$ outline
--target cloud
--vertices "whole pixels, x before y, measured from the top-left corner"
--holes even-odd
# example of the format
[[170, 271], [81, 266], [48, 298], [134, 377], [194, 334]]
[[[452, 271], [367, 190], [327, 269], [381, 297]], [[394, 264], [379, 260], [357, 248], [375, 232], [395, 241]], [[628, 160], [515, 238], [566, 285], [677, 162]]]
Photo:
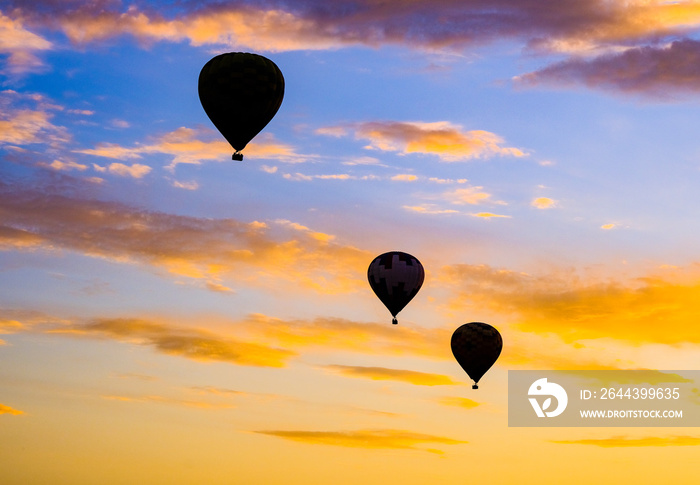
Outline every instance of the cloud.
[[328, 365], [323, 368], [340, 374], [346, 376], [363, 378], [375, 380], [389, 380], [409, 383], [415, 385], [429, 386], [442, 385], [454, 385], [459, 383], [444, 375], [405, 370], [393, 369], [381, 367], [348, 366], [340, 365]]
[[669, 97], [669, 91], [700, 92], [700, 41], [689, 39], [683, 39], [661, 46], [646, 46], [629, 48], [623, 51], [596, 57], [592, 59], [575, 57], [518, 77], [515, 81], [522, 85], [557, 84], [562, 85], [583, 84], [589, 87], [606, 89], [629, 93], [643, 93], [661, 97]]
[[128, 165], [120, 163], [115, 163], [110, 164], [106, 167], [109, 172], [120, 176], [136, 178], [137, 179], [141, 178], [151, 172], [151, 167], [141, 164], [136, 164]]
[[149, 212], [123, 204], [68, 197], [57, 193], [51, 187], [28, 189], [3, 181], [0, 185], [0, 248], [24, 248], [52, 250], [60, 248], [124, 263], [139, 263], [167, 269], [170, 273], [211, 283], [218, 289], [229, 286], [228, 281], [278, 285], [287, 282], [299, 287], [326, 293], [354, 291], [366, 284], [366, 265], [373, 254], [333, 241], [333, 235], [311, 230], [302, 230], [287, 221], [274, 221], [268, 224], [256, 221], [244, 222], [233, 219], [196, 218], [157, 212]]
[[453, 183], [462, 184], [466, 183], [469, 181], [466, 179], [445, 179], [434, 177], [430, 177], [428, 181], [441, 184], [455, 184]]
[[100, 42], [120, 35], [131, 35], [145, 43], [160, 41], [179, 42], [186, 41], [193, 45], [245, 46], [255, 50], [272, 51], [334, 48], [351, 45], [399, 44], [424, 49], [462, 49], [468, 46], [508, 38], [525, 41], [533, 48], [568, 52], [588, 50], [600, 45], [617, 45], [687, 32], [700, 23], [700, 10], [695, 2], [637, 1], [612, 3], [601, 0], [582, 2], [545, 1], [543, 10], [542, 0], [506, 0], [495, 4], [485, 1], [464, 2], [419, 0], [405, 4], [398, 10], [370, 0], [340, 0], [330, 9], [320, 0], [292, 3], [258, 2], [255, 7], [246, 2], [215, 3], [210, 5], [195, 3], [155, 9], [143, 1], [128, 4], [99, 2], [77, 9], [57, 2], [33, 1], [33, 8], [16, 9], [27, 21], [61, 30], [75, 43]]
[[197, 386], [190, 388], [198, 393], [211, 394], [222, 396], [242, 395], [246, 394], [241, 391], [234, 390], [226, 388], [222, 388], [214, 386]]
[[[469, 442], [439, 436], [412, 432], [403, 430], [381, 429], [370, 429], [368, 430], [346, 431], [280, 431], [276, 430], [262, 431], [254, 431], [257, 433], [309, 444], [317, 444], [370, 449], [418, 449], [415, 445], [432, 444], [455, 445]], [[433, 452], [442, 453], [437, 450], [425, 450]]]
[[700, 437], [686, 436], [658, 437], [628, 438], [630, 437], [619, 436], [610, 438], [598, 439], [562, 440], [551, 440], [552, 443], [562, 444], [589, 445], [607, 448], [620, 447], [655, 447], [678, 446], [700, 446]]
[[403, 208], [409, 211], [424, 214], [452, 214], [459, 213], [459, 211], [452, 209], [442, 209], [436, 208], [435, 204], [423, 204], [425, 205], [411, 206], [403, 206]]
[[260, 314], [252, 314], [244, 321], [237, 324], [238, 328], [252, 339], [265, 341], [280, 347], [295, 349], [309, 348], [344, 350], [368, 354], [421, 357], [436, 360], [452, 359], [448, 351], [452, 329], [434, 328], [428, 329], [411, 325], [389, 326], [385, 324], [360, 322], [337, 318], [316, 318], [312, 320], [285, 320]]
[[41, 94], [21, 93], [11, 90], [0, 91], [0, 146], [5, 145], [21, 146], [42, 143], [53, 145], [61, 144], [70, 140], [70, 136], [64, 127], [54, 125], [51, 121], [54, 115], [52, 111], [61, 111], [62, 107], [54, 105]]
[[[403, 4], [400, 10], [388, 8], [383, 3], [370, 0], [340, 0], [330, 8], [320, 0], [300, 2], [233, 2], [204, 4], [193, 2], [154, 6], [144, 2], [96, 2], [76, 8], [72, 3], [36, 0], [31, 7], [17, 7], [0, 18], [0, 50], [10, 54], [8, 66], [18, 71], [38, 70], [42, 63], [34, 53], [52, 48], [51, 43], [28, 30], [46, 29], [63, 32], [73, 43], [83, 45], [106, 42], [122, 36], [131, 36], [145, 46], [158, 42], [188, 43], [194, 46], [214, 46], [218, 50], [248, 50], [258, 52], [331, 49], [353, 46], [399, 45], [432, 53], [442, 51], [461, 53], [487, 43], [507, 39], [524, 45], [527, 51], [541, 55], [559, 54], [572, 55], [570, 59], [519, 77], [518, 81], [525, 85], [546, 82], [582, 82], [593, 87], [606, 87], [626, 91], [662, 93], [663, 86], [697, 91], [693, 40], [677, 40], [692, 34], [700, 24], [700, 6], [696, 1], [637, 0], [626, 2], [592, 1], [520, 0], [456, 2], [449, 0], [418, 0]], [[446, 135], [432, 137], [430, 147], [414, 143], [413, 151], [433, 153], [433, 143], [455, 145]], [[473, 158], [474, 150], [442, 152], [443, 160]], [[322, 128], [328, 135], [343, 136], [343, 127]], [[374, 143], [392, 144], [397, 140], [375, 139]], [[688, 45], [665, 47], [663, 42], [684, 43]], [[467, 146], [473, 145], [476, 135], [472, 135]], [[515, 156], [521, 150], [510, 149]]]
[[395, 181], [412, 182], [418, 180], [418, 176], [411, 174], [397, 174], [399, 175], [392, 176], [390, 180]]
[[667, 271], [622, 281], [587, 279], [569, 271], [554, 271], [546, 274], [534, 275], [481, 265], [453, 265], [442, 268], [435, 278], [451, 288], [457, 288], [452, 304], [453, 309], [468, 307], [486, 309], [501, 315], [511, 315], [515, 326], [522, 331], [557, 335], [567, 343], [585, 339], [613, 338], [633, 343], [656, 343], [663, 344], [700, 343], [700, 329], [696, 323], [700, 318], [700, 267], [693, 265], [683, 270]]
[[41, 72], [45, 69], [45, 65], [36, 54], [36, 52], [49, 50], [54, 47], [49, 41], [31, 32], [25, 28], [21, 20], [17, 19], [13, 19], [0, 12], [0, 54], [7, 54], [6, 66], [1, 72], [14, 76], [30, 73]]
[[468, 409], [471, 409], [480, 405], [481, 403], [467, 398], [459, 397], [444, 397], [439, 400], [440, 404]]
[[9, 406], [0, 403], [0, 415], [4, 414], [15, 415], [19, 415], [24, 414], [24, 412], [19, 410], [17, 410]]
[[556, 201], [550, 198], [544, 197], [539, 197], [532, 200], [531, 205], [539, 209], [547, 209], [551, 208], [556, 207], [557, 203]]
[[[189, 324], [176, 324], [166, 318], [102, 317], [98, 316], [87, 320], [70, 320], [34, 312], [0, 307], [0, 334], [31, 332], [74, 338], [107, 339], [151, 348], [160, 353], [204, 362], [221, 361], [236, 365], [282, 367], [303, 351], [349, 351], [367, 355], [408, 356], [441, 361], [453, 359], [449, 349], [449, 342], [453, 328], [425, 328], [407, 324], [397, 327], [382, 323], [369, 323], [329, 317], [310, 319], [282, 319], [260, 314], [251, 314], [239, 320], [226, 322], [225, 331], [208, 331], [198, 319]], [[327, 370], [357, 377], [388, 379], [422, 385], [453, 385], [448, 376], [375, 367], [330, 366]]]
[[149, 403], [153, 402], [158, 403], [202, 409], [233, 409], [235, 406], [225, 403], [214, 403], [203, 401], [187, 400], [155, 395], [143, 396], [130, 396], [108, 395], [103, 395], [102, 399], [124, 402]]
[[[379, 180], [379, 177], [374, 175], [368, 175], [360, 176], [348, 174], [320, 174], [308, 175], [297, 172], [293, 174], [288, 173], [283, 174], [283, 178], [293, 181], [302, 181], [307, 182], [315, 180], [344, 180], [342, 181], [351, 180], [357, 181], [374, 180]], [[267, 172], [271, 174], [275, 172]]]
[[490, 199], [491, 194], [483, 191], [483, 186], [461, 188], [451, 191], [445, 192], [442, 197], [453, 204], [460, 205], [478, 205]]
[[518, 148], [500, 146], [503, 140], [495, 134], [481, 130], [464, 131], [461, 126], [444, 121], [428, 123], [422, 122], [372, 121], [325, 128], [317, 132], [324, 134], [331, 133], [335, 136], [354, 132], [355, 138], [369, 141], [368, 149], [397, 152], [404, 154], [420, 153], [437, 155], [442, 161], [453, 162], [497, 156], [509, 156], [522, 157], [527, 154]]
[[50, 164], [43, 164], [43, 165], [55, 170], [60, 171], [68, 171], [75, 170], [83, 172], [89, 168], [87, 165], [82, 164], [72, 161], [68, 161], [64, 162], [60, 160], [55, 160]]
[[[182, 127], [174, 131], [163, 135], [157, 138], [151, 144], [142, 144], [132, 147], [124, 147], [119, 145], [108, 143], [99, 144], [96, 148], [75, 150], [73, 152], [105, 158], [124, 160], [143, 158], [144, 155], [163, 154], [171, 156], [172, 160], [166, 168], [173, 171], [178, 164], [191, 164], [198, 165], [205, 161], [229, 161], [233, 148], [224, 140], [219, 138], [212, 130], [202, 129], [198, 130]], [[296, 153], [290, 146], [278, 143], [270, 134], [264, 134], [259, 136], [246, 147], [245, 155], [252, 158], [271, 159], [289, 163], [299, 163], [307, 159]]]
[[511, 216], [505, 215], [496, 214], [488, 212], [481, 212], [472, 214], [471, 215], [475, 217], [488, 219], [495, 218], [511, 218]]
[[178, 181], [173, 181], [172, 184], [173, 187], [179, 188], [187, 190], [196, 190], [199, 188], [199, 184], [195, 181], [184, 182]]
[[84, 324], [76, 324], [55, 329], [49, 332], [77, 336], [85, 336], [93, 338], [106, 338], [133, 343], [139, 345], [151, 346], [162, 353], [204, 362], [209, 361], [221, 361], [239, 365], [267, 367], [284, 367], [287, 361], [296, 354], [291, 351], [220, 336], [201, 329], [181, 328], [140, 319], [118, 318], [111, 319], [103, 318]]

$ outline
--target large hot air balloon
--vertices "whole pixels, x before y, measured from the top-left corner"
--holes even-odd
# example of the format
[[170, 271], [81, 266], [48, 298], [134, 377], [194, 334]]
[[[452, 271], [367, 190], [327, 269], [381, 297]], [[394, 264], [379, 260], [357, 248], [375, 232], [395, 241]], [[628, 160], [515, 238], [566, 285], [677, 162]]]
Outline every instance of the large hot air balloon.
[[233, 160], [243, 160], [241, 152], [252, 138], [256, 136], [269, 122], [277, 112], [283, 100], [285, 84], [283, 75], [274, 62], [262, 56], [250, 53], [233, 52], [219, 55], [209, 60], [201, 70], [198, 83], [198, 90], [201, 103], [209, 118], [234, 149]]
[[474, 382], [473, 389], [478, 389], [478, 383], [481, 378], [493, 365], [501, 353], [503, 342], [500, 333], [493, 326], [480, 322], [472, 322], [463, 325], [456, 329], [451, 338], [451, 347], [456, 360]]
[[371, 288], [393, 316], [392, 323], [397, 325], [396, 315], [407, 305], [420, 289], [424, 280], [424, 269], [420, 262], [412, 255], [397, 251], [391, 251], [376, 257], [370, 264], [368, 268], [368, 278]]

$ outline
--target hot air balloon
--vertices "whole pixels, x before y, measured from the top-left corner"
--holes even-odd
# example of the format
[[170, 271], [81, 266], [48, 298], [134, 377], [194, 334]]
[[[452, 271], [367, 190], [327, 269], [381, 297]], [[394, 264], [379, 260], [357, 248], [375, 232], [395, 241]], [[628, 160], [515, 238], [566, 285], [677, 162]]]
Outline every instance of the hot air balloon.
[[277, 112], [283, 100], [285, 83], [283, 75], [275, 63], [265, 57], [251, 53], [233, 52], [219, 55], [209, 60], [202, 69], [199, 76], [198, 89], [200, 100], [205, 112], [216, 127], [235, 150], [232, 159], [243, 160], [241, 152], [250, 141], [267, 125]]
[[503, 342], [500, 333], [493, 326], [480, 322], [472, 322], [463, 325], [456, 329], [451, 338], [451, 347], [456, 360], [474, 382], [473, 389], [478, 389], [478, 383], [481, 378], [493, 365], [501, 353]]
[[377, 256], [369, 265], [367, 274], [370, 286], [374, 292], [390, 312], [393, 317], [392, 323], [397, 325], [396, 315], [407, 305], [420, 289], [424, 280], [424, 269], [420, 262], [412, 255], [397, 251], [392, 251]]

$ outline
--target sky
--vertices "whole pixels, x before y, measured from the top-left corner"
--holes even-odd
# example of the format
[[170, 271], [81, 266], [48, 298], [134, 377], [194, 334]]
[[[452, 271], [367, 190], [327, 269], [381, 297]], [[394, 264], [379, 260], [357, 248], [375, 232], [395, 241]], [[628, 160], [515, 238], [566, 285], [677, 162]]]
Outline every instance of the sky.
[[[532, 483], [695, 483], [700, 436], [696, 428], [508, 428], [507, 387], [509, 369], [700, 369], [700, 233], [697, 224], [700, 189], [700, 1], [626, 0], [272, 0], [242, 1], [0, 0], [0, 482], [7, 484], [233, 483], [237, 484]], [[232, 150], [204, 113], [196, 93], [199, 70], [215, 54], [252, 51], [273, 60], [285, 76], [285, 98], [276, 116], [245, 149], [243, 162], [231, 161]], [[367, 284], [367, 267], [375, 256], [394, 249], [415, 255], [426, 269], [425, 283], [396, 324]], [[448, 345], [454, 329], [473, 320], [496, 326], [504, 340], [503, 353], [475, 391]]]

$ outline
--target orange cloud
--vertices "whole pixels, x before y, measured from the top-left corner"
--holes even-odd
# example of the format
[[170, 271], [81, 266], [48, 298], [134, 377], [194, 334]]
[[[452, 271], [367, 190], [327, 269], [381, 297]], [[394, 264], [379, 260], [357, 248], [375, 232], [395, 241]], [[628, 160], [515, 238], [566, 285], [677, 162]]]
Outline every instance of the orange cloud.
[[490, 219], [491, 218], [511, 218], [511, 216], [505, 215], [501, 215], [488, 212], [482, 212], [473, 214], [471, 214], [475, 217]]
[[539, 209], [547, 209], [552, 208], [556, 206], [556, 201], [550, 198], [544, 197], [539, 197], [532, 200], [531, 205]]
[[338, 318], [318, 318], [311, 320], [284, 320], [259, 314], [252, 314], [243, 322], [237, 323], [237, 328], [251, 339], [262, 340], [281, 347], [296, 349], [306, 348], [339, 349], [370, 354], [408, 356], [417, 356], [432, 359], [443, 360], [452, 358], [449, 348], [450, 330], [437, 328], [429, 329], [407, 325], [389, 326], [385, 324], [356, 322]]
[[[408, 356], [437, 360], [453, 360], [449, 345], [452, 329], [440, 328], [426, 328], [408, 325], [394, 326], [385, 324], [358, 322], [337, 318], [325, 318], [284, 320], [259, 314], [253, 314], [241, 320], [226, 323], [227, 333], [201, 329], [202, 325], [195, 323], [188, 326], [137, 318], [94, 318], [87, 322], [65, 320], [61, 318], [16, 310], [0, 308], [0, 333], [41, 332], [62, 337], [108, 339], [152, 348], [158, 352], [200, 361], [222, 361], [238, 365], [281, 367], [303, 351], [329, 352], [339, 350], [374, 355]], [[392, 369], [337, 366], [329, 370], [359, 377], [399, 380], [420, 385], [445, 385], [454, 383], [444, 376]]]
[[53, 9], [15, 9], [29, 21], [62, 30], [72, 41], [81, 43], [94, 42], [129, 34], [145, 43], [159, 41], [181, 42], [188, 41], [193, 45], [245, 46], [254, 50], [273, 51], [304, 49], [325, 49], [350, 45], [400, 44], [429, 49], [462, 49], [467, 46], [507, 38], [523, 40], [533, 48], [570, 52], [588, 50], [601, 45], [623, 45], [642, 40], [682, 34], [696, 27], [700, 22], [700, 7], [696, 1], [670, 2], [663, 0], [642, 0], [609, 3], [604, 0], [581, 2], [551, 2], [543, 15], [541, 0], [505, 0], [494, 6], [491, 2], [442, 3], [420, 0], [404, 3], [399, 11], [369, 0], [341, 0], [334, 3], [334, 9], [320, 8], [318, 2], [312, 0], [279, 7], [257, 7], [233, 4], [199, 5], [190, 12], [181, 6], [176, 10], [163, 6], [156, 11], [147, 7], [97, 4], [93, 8], [69, 9], [56, 4]]
[[19, 410], [17, 410], [9, 406], [0, 403], [0, 415], [4, 414], [15, 415], [19, 415], [24, 414], [24, 412]]
[[[254, 431], [257, 433], [286, 439], [303, 443], [329, 445], [357, 448], [378, 449], [386, 448], [393, 449], [417, 449], [416, 445], [437, 443], [449, 445], [464, 444], [469, 442], [449, 438], [401, 430], [384, 429], [379, 430], [335, 431]], [[437, 453], [442, 453], [437, 450], [425, 450]]]
[[515, 81], [522, 85], [555, 84], [571, 85], [580, 83], [595, 88], [602, 88], [631, 93], [643, 93], [662, 98], [672, 97], [674, 91], [696, 92], [700, 90], [700, 41], [685, 39], [661, 46], [646, 46], [629, 48], [621, 52], [610, 53], [592, 59], [575, 57], [518, 77]]
[[345, 376], [363, 378], [375, 380], [389, 380], [409, 383], [415, 385], [429, 386], [442, 385], [454, 385], [459, 383], [444, 375], [405, 370], [393, 369], [381, 367], [348, 366], [340, 365], [329, 365], [322, 367]]
[[[568, 82], [577, 79], [591, 86], [606, 86], [627, 91], [662, 93], [664, 86], [696, 90], [693, 56], [685, 53], [685, 63], [673, 53], [662, 53], [658, 59], [636, 60], [637, 53], [627, 55], [626, 49], [662, 51], [664, 43], [691, 36], [700, 24], [700, 2], [692, 0], [677, 2], [662, 0], [548, 2], [544, 13], [541, 0], [503, 0], [496, 5], [485, 0], [459, 3], [422, 0], [403, 2], [400, 10], [388, 8], [382, 3], [370, 0], [339, 0], [330, 9], [314, 0], [272, 6], [224, 3], [153, 7], [147, 5], [97, 2], [76, 9], [58, 2], [43, 2], [42, 8], [15, 7], [10, 14], [0, 14], [0, 52], [10, 52], [9, 67], [18, 71], [37, 70], [42, 66], [35, 52], [52, 48], [51, 43], [29, 31], [25, 26], [62, 31], [73, 43], [84, 44], [102, 42], [125, 35], [133, 36], [146, 46], [154, 42], [188, 42], [194, 46], [215, 46], [222, 50], [242, 49], [260, 52], [325, 49], [362, 45], [366, 46], [399, 45], [431, 52], [442, 51], [462, 52], [471, 46], [507, 39], [524, 44], [526, 48], [539, 54], [563, 53], [575, 56], [566, 61], [518, 78], [521, 83]], [[521, 156], [522, 150], [504, 148], [485, 131], [458, 138], [446, 132], [407, 141], [377, 134], [370, 137], [373, 144], [394, 147], [390, 150], [438, 154], [447, 161], [494, 155], [484, 145], [497, 148], [498, 153]], [[603, 54], [613, 57], [596, 59], [589, 65], [583, 58]], [[324, 128], [325, 132], [338, 137], [343, 128]], [[640, 56], [652, 58], [657, 54], [645, 52]]]
[[[295, 181], [329, 180], [378, 180], [380, 177], [372, 175], [358, 176], [347, 174], [329, 174], [311, 175], [307, 175], [297, 172], [293, 174], [287, 173], [283, 175], [284, 179]], [[272, 172], [265, 170], [269, 173], [274, 173], [276, 170]]]
[[488, 158], [496, 155], [521, 157], [526, 155], [521, 149], [500, 146], [503, 140], [493, 133], [478, 130], [464, 131], [460, 126], [445, 122], [435, 122], [431, 123], [419, 122], [375, 121], [344, 125], [340, 127], [327, 127], [317, 132], [324, 134], [330, 133], [336, 136], [350, 132], [354, 132], [355, 138], [369, 140], [368, 149], [400, 152], [405, 154], [418, 153], [437, 155], [442, 161], [450, 162], [463, 161], [476, 158]]
[[459, 213], [459, 211], [452, 209], [439, 209], [433, 204], [423, 204], [425, 205], [411, 206], [403, 206], [403, 208], [409, 211], [414, 212], [425, 214], [452, 214]]
[[228, 279], [277, 285], [284, 281], [325, 293], [354, 291], [366, 284], [366, 266], [372, 257], [370, 253], [334, 242], [334, 235], [297, 227], [287, 221], [274, 221], [269, 224], [254, 221], [249, 223], [230, 219], [195, 218], [140, 210], [126, 205], [92, 200], [75, 199], [54, 194], [52, 190], [25, 190], [19, 187], [0, 183], [0, 247], [17, 249], [62, 248], [80, 252], [86, 255], [130, 263], [140, 263], [166, 268], [171, 273], [208, 282], [212, 289], [222, 290], [230, 287]]
[[654, 437], [634, 438], [630, 438], [622, 436], [600, 439], [562, 440], [552, 440], [551, 443], [563, 444], [586, 445], [590, 445], [607, 448], [618, 447], [654, 447], [677, 446], [700, 446], [700, 438], [691, 436]]
[[240, 365], [270, 367], [284, 367], [287, 361], [296, 354], [291, 351], [219, 336], [205, 330], [176, 327], [139, 319], [117, 318], [119, 319], [99, 319], [87, 324], [76, 324], [48, 331], [52, 333], [97, 338], [108, 338], [152, 347], [165, 354], [179, 356], [200, 361], [221, 361]]
[[439, 400], [440, 404], [468, 409], [471, 409], [480, 405], [481, 403], [467, 398], [459, 397], [444, 397]]
[[476, 187], [470, 187], [457, 189], [453, 191], [446, 192], [441, 196], [453, 204], [460, 205], [477, 205], [486, 201], [491, 198], [491, 194], [484, 192], [483, 187], [480, 186]]
[[693, 266], [683, 271], [642, 277], [628, 281], [586, 280], [572, 273], [557, 273], [534, 275], [493, 268], [485, 265], [456, 265], [443, 268], [436, 278], [451, 288], [457, 288], [452, 304], [455, 308], [469, 306], [486, 309], [502, 315], [512, 315], [515, 325], [522, 331], [557, 335], [567, 343], [585, 339], [610, 338], [636, 343], [658, 343], [663, 344], [700, 343], [700, 328], [696, 323], [700, 318], [700, 268]]
[[87, 165], [76, 163], [78, 162], [70, 161], [64, 162], [59, 160], [55, 160], [50, 164], [41, 164], [58, 171], [68, 171], [73, 170], [84, 171], [88, 169]]
[[[198, 130], [182, 127], [156, 139], [154, 143], [134, 146], [130, 148], [108, 143], [101, 144], [93, 149], [73, 150], [78, 153], [107, 158], [124, 160], [129, 159], [138, 159], [148, 154], [165, 154], [173, 157], [171, 162], [166, 168], [173, 171], [178, 164], [191, 164], [198, 165], [205, 161], [230, 161], [230, 155], [233, 151], [230, 145], [223, 139], [204, 140], [200, 138], [211, 138], [216, 136], [212, 130]], [[272, 159], [288, 163], [299, 163], [305, 161], [306, 157], [299, 155], [289, 146], [276, 142], [270, 134], [261, 134], [245, 148], [245, 156], [263, 159]], [[108, 167], [114, 173], [123, 174], [123, 170], [120, 172], [112, 168], [116, 165], [125, 166], [121, 164], [113, 164]]]
[[417, 180], [419, 178], [415, 175], [411, 174], [399, 174], [392, 177], [391, 178], [392, 181], [397, 181], [412, 182]]

